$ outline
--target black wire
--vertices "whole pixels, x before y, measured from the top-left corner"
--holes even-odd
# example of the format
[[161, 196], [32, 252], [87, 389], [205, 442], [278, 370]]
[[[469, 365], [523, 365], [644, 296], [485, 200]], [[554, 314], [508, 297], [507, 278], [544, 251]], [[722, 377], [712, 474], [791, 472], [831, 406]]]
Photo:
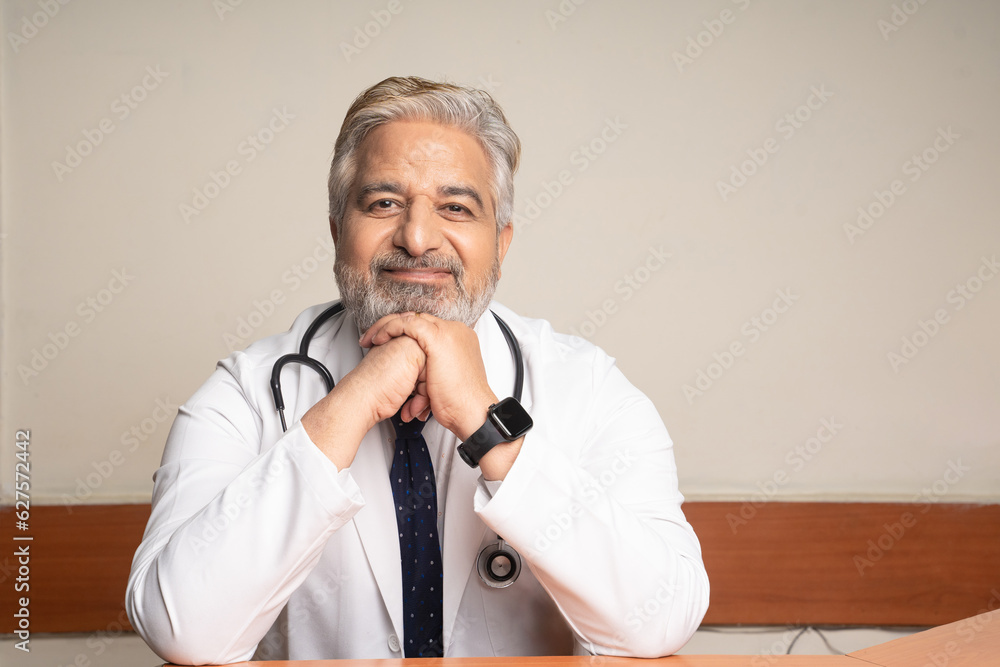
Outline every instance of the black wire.
[[805, 626], [798, 632], [789, 644], [786, 651], [786, 654], [791, 654], [792, 649], [799, 638], [809, 630], [811, 626]]
[[817, 628], [813, 628], [815, 632], [819, 635], [824, 644], [831, 653], [837, 655], [845, 655], [845, 652], [835, 648], [830, 643], [827, 639], [825, 635]]

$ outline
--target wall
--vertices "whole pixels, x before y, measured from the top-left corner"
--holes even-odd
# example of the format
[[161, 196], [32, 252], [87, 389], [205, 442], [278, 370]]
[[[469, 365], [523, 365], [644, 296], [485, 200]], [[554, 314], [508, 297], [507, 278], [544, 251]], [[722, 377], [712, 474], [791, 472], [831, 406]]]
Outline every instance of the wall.
[[302, 308], [334, 298], [324, 182], [334, 139], [354, 95], [387, 75], [414, 74], [488, 88], [500, 100], [526, 148], [517, 184], [517, 229], [497, 298], [518, 311], [587, 337], [615, 355], [628, 377], [654, 399], [675, 441], [682, 489], [692, 499], [1000, 500], [1000, 380], [997, 179], [1000, 7], [989, 2], [599, 2], [297, 2], [68, 3], [3, 0], [0, 256], [2, 263], [2, 369], [0, 467], [4, 503], [13, 502], [15, 429], [30, 429], [31, 499], [45, 503], [146, 501], [173, 413], [232, 348], [287, 327]]

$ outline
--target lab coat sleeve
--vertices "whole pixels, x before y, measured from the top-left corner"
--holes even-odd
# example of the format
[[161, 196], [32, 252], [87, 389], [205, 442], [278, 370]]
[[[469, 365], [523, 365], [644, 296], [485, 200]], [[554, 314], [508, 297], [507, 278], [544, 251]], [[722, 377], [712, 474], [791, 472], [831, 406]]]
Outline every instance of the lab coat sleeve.
[[160, 657], [182, 664], [228, 663], [248, 659], [291, 595], [314, 568], [329, 537], [364, 505], [358, 488], [347, 470], [339, 471], [313, 444], [298, 422], [272, 446], [261, 454], [262, 424], [255, 397], [249, 396], [239, 378], [250, 372], [239, 353], [218, 368], [208, 381], [180, 410], [169, 435], [160, 469], [155, 473], [152, 512], [143, 540], [135, 555], [126, 593], [126, 607], [133, 627]]
[[[517, 459], [493, 498], [480, 486], [475, 501], [480, 518], [518, 550], [565, 617], [582, 647], [590, 653], [639, 657], [657, 657], [674, 653], [692, 636], [708, 608], [709, 586], [697, 537], [682, 513], [671, 440], [652, 402], [626, 380], [610, 358], [596, 351], [590, 401], [576, 406], [573, 412], [550, 410], [536, 402], [532, 414], [537, 427], [527, 434]], [[552, 419], [574, 420], [584, 426], [551, 423]], [[567, 442], [561, 433], [576, 441]]]

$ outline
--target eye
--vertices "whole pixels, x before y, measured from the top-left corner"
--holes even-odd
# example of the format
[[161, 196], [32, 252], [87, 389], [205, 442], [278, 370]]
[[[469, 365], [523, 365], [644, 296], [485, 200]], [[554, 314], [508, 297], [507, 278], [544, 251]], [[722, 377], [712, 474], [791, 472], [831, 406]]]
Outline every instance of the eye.
[[376, 200], [369, 205], [368, 208], [368, 212], [377, 216], [382, 216], [392, 214], [400, 207], [400, 204], [392, 199], [385, 198]]

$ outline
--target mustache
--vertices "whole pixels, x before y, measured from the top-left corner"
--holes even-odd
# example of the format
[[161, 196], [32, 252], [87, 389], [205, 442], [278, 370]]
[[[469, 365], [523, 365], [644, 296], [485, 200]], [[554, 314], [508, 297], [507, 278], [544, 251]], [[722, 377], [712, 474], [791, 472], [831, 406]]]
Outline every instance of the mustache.
[[424, 268], [447, 269], [457, 281], [461, 282], [464, 277], [464, 267], [459, 259], [453, 256], [439, 253], [426, 253], [418, 257], [411, 256], [407, 252], [400, 250], [399, 251], [379, 254], [373, 257], [370, 263], [370, 272], [373, 277], [378, 276], [381, 271], [388, 268], [397, 269], [413, 269]]

